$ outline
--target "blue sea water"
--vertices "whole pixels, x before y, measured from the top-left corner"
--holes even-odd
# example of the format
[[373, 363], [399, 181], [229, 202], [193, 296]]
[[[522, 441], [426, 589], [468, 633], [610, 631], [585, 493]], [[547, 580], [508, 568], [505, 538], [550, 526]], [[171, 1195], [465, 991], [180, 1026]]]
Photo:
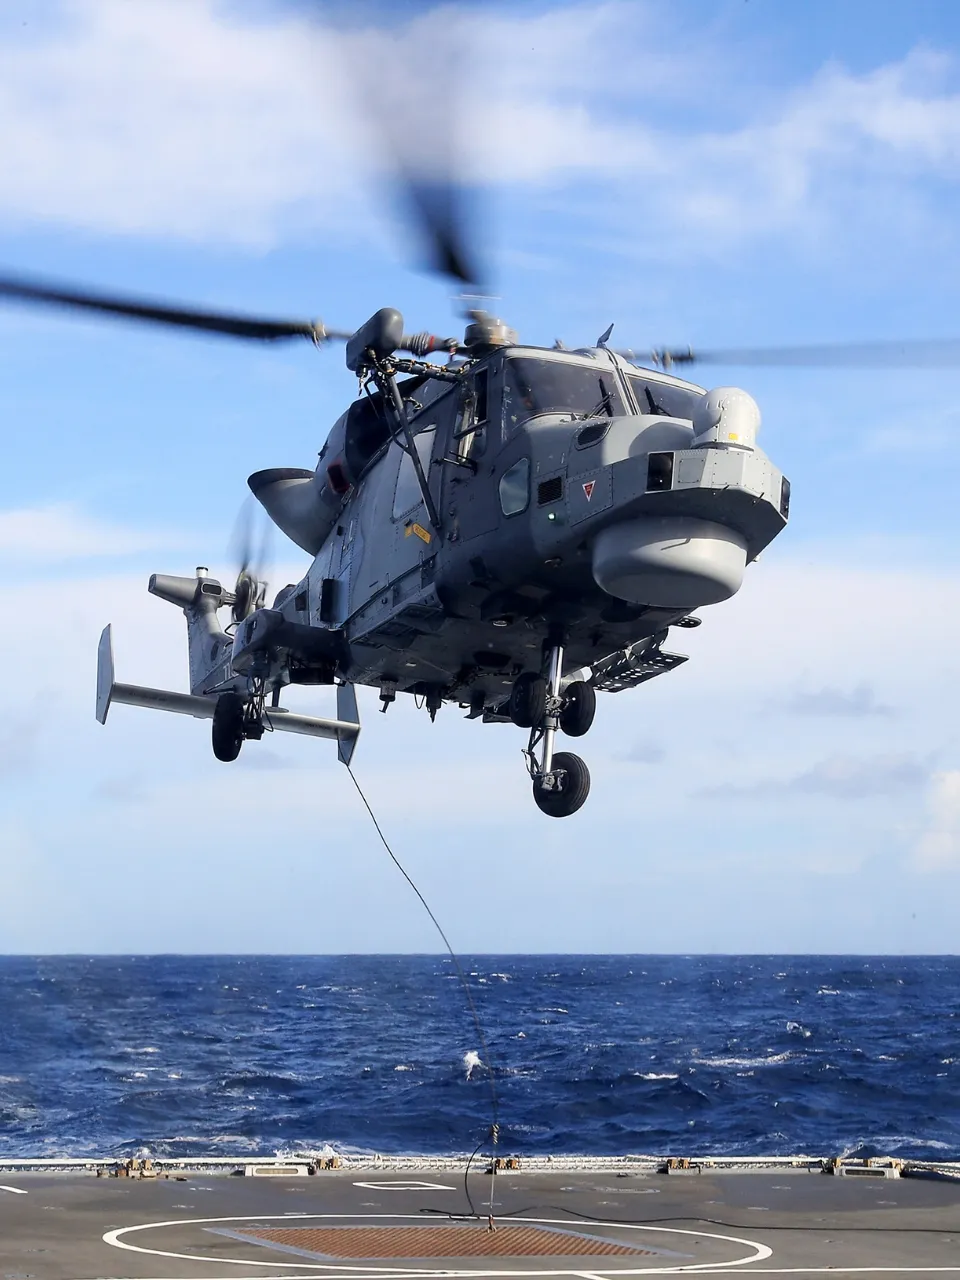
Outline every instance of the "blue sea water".
[[[160, 957], [0, 958], [0, 1156], [125, 1155], [146, 1147], [156, 1156], [264, 1154], [304, 1147], [390, 1153], [454, 1153], [472, 1150], [492, 1121], [490, 1081], [464, 992], [450, 960], [439, 957]], [[858, 1150], [934, 1159], [960, 1159], [960, 958], [484, 956], [463, 962], [490, 1047], [504, 1150], [524, 1154], [836, 1154]]]

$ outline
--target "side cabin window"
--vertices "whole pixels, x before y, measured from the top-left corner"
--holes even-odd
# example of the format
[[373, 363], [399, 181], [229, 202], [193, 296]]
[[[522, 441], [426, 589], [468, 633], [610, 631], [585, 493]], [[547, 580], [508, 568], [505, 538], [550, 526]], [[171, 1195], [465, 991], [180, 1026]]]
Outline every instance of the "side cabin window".
[[509, 440], [525, 422], [543, 414], [564, 414], [571, 421], [599, 416], [612, 417], [626, 412], [615, 370], [608, 366], [595, 367], [572, 360], [513, 357], [506, 361], [504, 379], [503, 408], [503, 440]]
[[[415, 433], [415, 447], [428, 483], [436, 490], [436, 483], [433, 479], [432, 459], [435, 441], [439, 435], [441, 450], [449, 442], [459, 401], [456, 387], [448, 383], [433, 381], [426, 384], [408, 404], [408, 411], [411, 428]], [[400, 519], [421, 503], [422, 496], [413, 462], [407, 451], [402, 451], [398, 471], [394, 498], [393, 519]]]
[[517, 515], [525, 511], [529, 503], [530, 483], [530, 460], [523, 457], [500, 476], [499, 493], [501, 508], [505, 516]]
[[[423, 500], [415, 468], [410, 453], [403, 451], [398, 471], [394, 498], [393, 517], [396, 521], [407, 514]], [[429, 483], [432, 452], [436, 429], [433, 425], [418, 434], [414, 441], [417, 454]]]
[[652, 414], [690, 420], [704, 392], [694, 387], [683, 387], [660, 381], [653, 377], [631, 375], [627, 378], [641, 414]]
[[[344, 435], [344, 456], [350, 478], [356, 484], [372, 461], [389, 442], [392, 436], [392, 427], [380, 393], [376, 392], [354, 402], [348, 411]], [[398, 388], [412, 420], [422, 413], [425, 402], [437, 399], [437, 384], [428, 382], [423, 376], [400, 380]], [[444, 388], [440, 385], [441, 394]]]

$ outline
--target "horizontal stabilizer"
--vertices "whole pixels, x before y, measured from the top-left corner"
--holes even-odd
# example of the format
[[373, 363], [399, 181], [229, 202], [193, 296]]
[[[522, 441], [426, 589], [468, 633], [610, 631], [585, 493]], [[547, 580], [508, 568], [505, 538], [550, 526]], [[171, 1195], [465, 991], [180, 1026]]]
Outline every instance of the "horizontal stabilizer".
[[[213, 719], [217, 696], [200, 696], [116, 682], [112, 649], [111, 627], [107, 625], [102, 634], [98, 651], [97, 720], [105, 724], [109, 709], [113, 702], [188, 715], [202, 719]], [[263, 718], [269, 729], [338, 741], [340, 761], [349, 765], [360, 729], [356, 695], [352, 685], [346, 684], [337, 687], [338, 719], [331, 719], [300, 714], [279, 708], [264, 708]]]

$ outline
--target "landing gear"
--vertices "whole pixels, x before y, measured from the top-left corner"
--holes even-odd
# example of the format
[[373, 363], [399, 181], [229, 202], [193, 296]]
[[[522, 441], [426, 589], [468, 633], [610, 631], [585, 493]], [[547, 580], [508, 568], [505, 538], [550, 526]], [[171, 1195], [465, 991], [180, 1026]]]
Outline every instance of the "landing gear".
[[219, 696], [214, 711], [212, 727], [212, 744], [215, 757], [222, 762], [232, 762], [238, 758], [244, 739], [245, 701], [237, 694], [230, 691]]
[[560, 729], [569, 737], [578, 737], [585, 735], [592, 726], [596, 710], [596, 693], [593, 686], [583, 681], [574, 681], [566, 686], [563, 697], [564, 703], [559, 716]]
[[576, 812], [586, 801], [590, 787], [589, 771], [584, 761], [572, 753], [562, 752], [554, 753], [553, 747], [557, 731], [562, 728], [572, 736], [580, 736], [589, 730], [595, 710], [595, 693], [591, 687], [580, 681], [571, 683], [565, 693], [561, 693], [563, 646], [555, 642], [548, 649], [548, 680], [528, 674], [517, 679], [510, 701], [510, 717], [517, 723], [514, 709], [535, 709], [530, 691], [543, 687], [542, 712], [536, 721], [529, 721], [531, 732], [526, 755], [528, 771], [533, 783], [534, 800], [543, 813], [555, 817], [564, 817]]
[[[590, 775], [585, 762], [575, 754], [563, 752], [553, 754], [550, 775], [540, 775], [534, 778], [533, 791], [535, 803], [547, 816], [564, 817], [576, 812], [586, 801], [590, 788]], [[548, 777], [552, 779], [549, 789], [546, 782]]]
[[[245, 739], [260, 739], [264, 731], [263, 712], [266, 692], [262, 680], [254, 679], [252, 683], [252, 695], [248, 699], [235, 692], [226, 692], [218, 696], [212, 723], [212, 744], [215, 757], [222, 762], [231, 762], [237, 759]], [[279, 688], [274, 690], [273, 706], [278, 706]]]
[[508, 712], [511, 720], [518, 727], [527, 729], [540, 725], [544, 718], [547, 708], [547, 682], [539, 675], [525, 671], [518, 677], [513, 686], [508, 705]]

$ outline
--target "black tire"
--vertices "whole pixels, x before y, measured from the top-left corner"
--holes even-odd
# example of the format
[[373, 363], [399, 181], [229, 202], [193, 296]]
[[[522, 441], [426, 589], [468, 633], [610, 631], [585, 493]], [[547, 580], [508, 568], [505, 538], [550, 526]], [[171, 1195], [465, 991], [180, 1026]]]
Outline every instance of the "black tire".
[[521, 674], [516, 680], [511, 691], [508, 707], [508, 713], [512, 722], [518, 727], [530, 729], [541, 724], [546, 712], [547, 687], [545, 679], [534, 673], [527, 672]]
[[553, 755], [552, 771], [562, 772], [560, 789], [545, 790], [536, 779], [533, 788], [535, 802], [542, 812], [553, 817], [564, 817], [572, 814], [582, 807], [590, 792], [590, 775], [586, 764], [581, 758], [571, 753], [560, 752]]
[[583, 681], [574, 681], [566, 687], [564, 693], [565, 703], [559, 717], [560, 728], [567, 736], [578, 737], [585, 735], [593, 725], [596, 709], [596, 692], [593, 686]]
[[226, 693], [219, 696], [214, 713], [212, 727], [212, 744], [215, 757], [221, 762], [231, 762], [237, 759], [244, 741], [243, 729], [244, 701], [240, 696], [234, 693]]

